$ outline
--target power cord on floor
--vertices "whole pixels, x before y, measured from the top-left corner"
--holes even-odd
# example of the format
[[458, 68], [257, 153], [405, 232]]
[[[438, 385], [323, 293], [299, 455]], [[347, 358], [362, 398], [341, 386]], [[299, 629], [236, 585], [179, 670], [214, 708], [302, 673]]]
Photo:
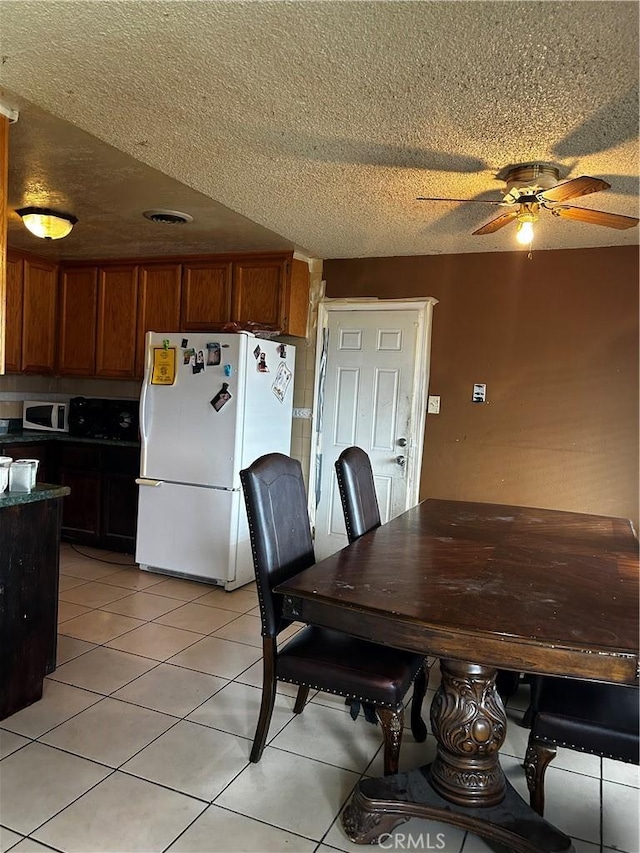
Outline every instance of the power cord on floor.
[[126, 567], [137, 567], [137, 563], [135, 561], [131, 562], [125, 562], [110, 560], [98, 557], [92, 554], [85, 553], [72, 543], [69, 543], [72, 550], [85, 558], [108, 564]]

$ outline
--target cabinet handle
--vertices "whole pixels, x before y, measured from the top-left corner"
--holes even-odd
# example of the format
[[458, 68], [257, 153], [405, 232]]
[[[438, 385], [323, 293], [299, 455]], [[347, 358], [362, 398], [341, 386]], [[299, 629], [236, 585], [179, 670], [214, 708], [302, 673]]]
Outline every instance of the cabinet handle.
[[145, 478], [136, 478], [135, 483], [141, 486], [146, 486], [157, 487], [162, 485], [162, 481], [158, 480], [151, 479]]

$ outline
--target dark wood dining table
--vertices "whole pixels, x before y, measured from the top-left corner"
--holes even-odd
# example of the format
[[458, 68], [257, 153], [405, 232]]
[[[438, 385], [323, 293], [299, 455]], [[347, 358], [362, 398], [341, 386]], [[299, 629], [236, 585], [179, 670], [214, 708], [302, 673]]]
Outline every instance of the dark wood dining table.
[[277, 587], [285, 599], [285, 614], [291, 619], [336, 629], [382, 644], [440, 657], [441, 683], [431, 705], [431, 724], [438, 745], [434, 762], [405, 774], [361, 781], [343, 815], [343, 825], [351, 841], [370, 844], [413, 816], [447, 822], [523, 853], [573, 851], [571, 839], [534, 812], [504, 777], [498, 755], [506, 734], [506, 713], [495, 687], [496, 668], [623, 684], [637, 684], [639, 655], [639, 581], [638, 542], [631, 522], [626, 519], [507, 505], [432, 499], [425, 501]]

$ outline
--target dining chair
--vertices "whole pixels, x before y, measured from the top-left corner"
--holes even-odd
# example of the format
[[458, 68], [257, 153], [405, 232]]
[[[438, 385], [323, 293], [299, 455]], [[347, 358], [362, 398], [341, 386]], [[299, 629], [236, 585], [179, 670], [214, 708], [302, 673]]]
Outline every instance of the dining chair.
[[[364, 534], [382, 525], [370, 458], [364, 450], [357, 446], [351, 446], [342, 451], [335, 463], [335, 468], [348, 540], [350, 545]], [[423, 657], [422, 672], [417, 675], [414, 691], [421, 691], [424, 697], [429, 682], [430, 666], [428, 659]], [[411, 710], [412, 716], [412, 728], [414, 724], [413, 715], [420, 717], [420, 710], [413, 701]]]
[[384, 736], [384, 775], [397, 773], [404, 718], [404, 698], [415, 680], [412, 705], [411, 726], [415, 741], [422, 742], [426, 737], [426, 727], [420, 714], [426, 685], [419, 676], [422, 671], [422, 656], [355, 638], [339, 631], [309, 625], [302, 628], [282, 645], [277, 642], [278, 635], [292, 622], [283, 616], [283, 598], [273, 592], [275, 587], [315, 563], [302, 470], [298, 461], [279, 453], [272, 453], [261, 457], [240, 473], [248, 520], [262, 626], [263, 650], [263, 686], [260, 712], [250, 757], [250, 762], [259, 762], [265, 746], [279, 681], [299, 685], [293, 713], [302, 713], [311, 688], [342, 696], [374, 707]]
[[369, 531], [380, 526], [381, 521], [370, 459], [367, 453], [359, 447], [351, 446], [342, 451], [335, 464], [339, 491], [342, 504], [348, 540], [350, 544]]
[[542, 816], [544, 811], [544, 779], [547, 766], [556, 755], [558, 746], [634, 764], [639, 764], [639, 691], [637, 686], [618, 685], [546, 676], [540, 678], [524, 765], [532, 808]]

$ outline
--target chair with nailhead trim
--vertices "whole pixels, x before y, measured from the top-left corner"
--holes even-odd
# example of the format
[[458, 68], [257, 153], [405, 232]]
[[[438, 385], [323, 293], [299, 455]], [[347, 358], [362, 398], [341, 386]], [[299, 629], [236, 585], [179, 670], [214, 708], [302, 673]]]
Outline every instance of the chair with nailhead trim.
[[544, 776], [549, 762], [555, 757], [558, 746], [634, 764], [639, 764], [639, 691], [637, 686], [619, 685], [545, 676], [540, 679], [524, 766], [529, 790], [531, 807], [542, 816], [544, 809]]
[[283, 454], [273, 453], [261, 457], [240, 473], [247, 513], [262, 625], [263, 649], [263, 687], [260, 713], [249, 761], [256, 763], [260, 760], [265, 746], [274, 705], [278, 681], [296, 684], [299, 688], [293, 712], [299, 713], [303, 711], [310, 689], [324, 691], [374, 706], [384, 737], [384, 775], [397, 773], [404, 714], [404, 697], [415, 680], [413, 706], [419, 710], [411, 715], [413, 737], [420, 743], [426, 739], [426, 728], [420, 714], [426, 687], [422, 656], [361, 640], [337, 631], [310, 625], [304, 627], [278, 648], [277, 637], [291, 622], [283, 617], [283, 598], [273, 593], [274, 587], [315, 563], [302, 470], [299, 462]]
[[381, 522], [371, 463], [368, 454], [359, 447], [353, 446], [343, 450], [335, 464], [338, 486], [342, 504], [348, 541], [352, 543], [366, 533], [380, 526]]
[[[342, 451], [335, 463], [335, 468], [348, 540], [350, 544], [368, 532], [382, 525], [370, 458], [364, 450], [357, 446], [351, 446]], [[429, 662], [425, 657], [423, 663], [424, 675], [420, 678], [419, 689], [422, 689], [422, 678], [424, 678], [424, 691], [427, 687], [429, 678]], [[412, 703], [412, 714], [421, 713], [421, 709]]]

